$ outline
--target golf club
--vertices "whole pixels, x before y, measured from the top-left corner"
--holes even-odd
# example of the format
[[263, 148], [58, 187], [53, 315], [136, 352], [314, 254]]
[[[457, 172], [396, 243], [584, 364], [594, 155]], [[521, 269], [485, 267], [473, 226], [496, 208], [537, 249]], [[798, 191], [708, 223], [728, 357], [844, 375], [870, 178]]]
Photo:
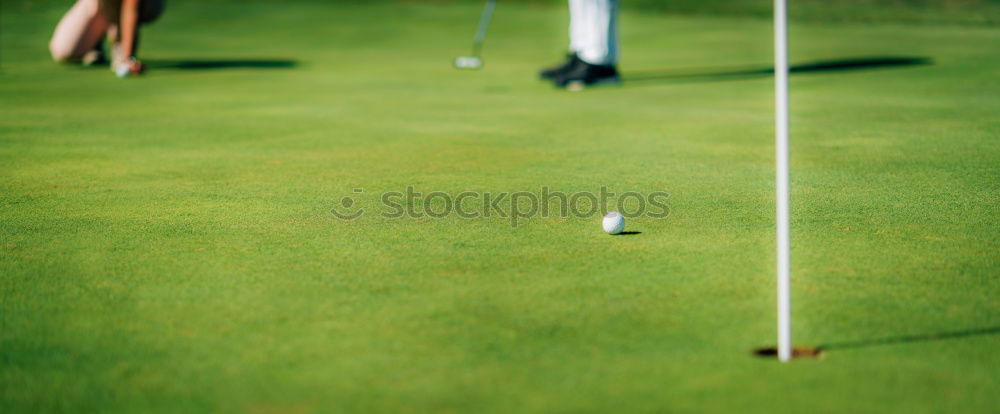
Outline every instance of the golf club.
[[483, 62], [480, 57], [480, 53], [486, 34], [489, 25], [491, 21], [493, 12], [495, 8], [496, 0], [487, 0], [485, 7], [481, 16], [475, 36], [471, 55], [467, 56], [462, 56], [455, 58], [454, 65], [457, 69], [468, 70], [477, 70], [483, 67]]

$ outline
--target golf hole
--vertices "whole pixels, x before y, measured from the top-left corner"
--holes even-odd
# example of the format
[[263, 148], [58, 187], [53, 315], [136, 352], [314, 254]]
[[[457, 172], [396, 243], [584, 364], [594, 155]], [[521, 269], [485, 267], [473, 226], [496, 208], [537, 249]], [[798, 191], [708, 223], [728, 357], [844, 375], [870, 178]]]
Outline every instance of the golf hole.
[[[792, 355], [793, 359], [817, 359], [822, 357], [824, 353], [823, 348], [796, 347], [792, 347]], [[753, 351], [753, 355], [764, 358], [776, 358], [778, 354], [778, 349], [775, 347], [764, 347], [762, 348], [758, 348]]]

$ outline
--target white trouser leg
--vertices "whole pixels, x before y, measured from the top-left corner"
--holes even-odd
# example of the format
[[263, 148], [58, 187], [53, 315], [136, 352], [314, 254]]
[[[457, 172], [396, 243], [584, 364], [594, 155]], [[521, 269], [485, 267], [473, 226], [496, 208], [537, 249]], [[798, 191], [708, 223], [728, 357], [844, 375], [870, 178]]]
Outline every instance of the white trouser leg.
[[582, 13], [583, 8], [582, 4], [588, 0], [569, 0], [570, 24], [569, 29], [570, 27], [570, 45], [569, 50], [574, 53], [579, 54], [579, 51], [584, 48], [584, 41], [586, 38], [584, 19]]
[[569, 0], [571, 22], [570, 27], [570, 49], [586, 62], [598, 65], [613, 65], [617, 63], [618, 56], [617, 16], [618, 8], [618, 0]]

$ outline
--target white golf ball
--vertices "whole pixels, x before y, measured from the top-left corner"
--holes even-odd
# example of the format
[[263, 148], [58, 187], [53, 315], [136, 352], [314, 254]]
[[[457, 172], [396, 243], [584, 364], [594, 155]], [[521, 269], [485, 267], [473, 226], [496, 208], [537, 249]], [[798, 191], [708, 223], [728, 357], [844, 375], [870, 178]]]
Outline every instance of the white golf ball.
[[610, 212], [603, 217], [602, 225], [605, 232], [613, 235], [622, 233], [625, 227], [625, 221], [624, 216], [617, 212]]
[[126, 65], [119, 65], [114, 70], [117, 77], [121, 78], [125, 78], [129, 76], [130, 74], [130, 68]]

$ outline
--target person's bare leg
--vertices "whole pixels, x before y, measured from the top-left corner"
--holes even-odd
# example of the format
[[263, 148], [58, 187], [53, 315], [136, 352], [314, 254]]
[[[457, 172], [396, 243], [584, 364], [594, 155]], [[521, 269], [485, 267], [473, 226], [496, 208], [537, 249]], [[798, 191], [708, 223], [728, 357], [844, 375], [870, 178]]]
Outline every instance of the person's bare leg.
[[88, 52], [95, 49], [107, 32], [109, 23], [101, 12], [98, 0], [78, 0], [62, 19], [57, 26], [49, 45], [50, 52], [55, 61], [68, 61], [79, 60]]

